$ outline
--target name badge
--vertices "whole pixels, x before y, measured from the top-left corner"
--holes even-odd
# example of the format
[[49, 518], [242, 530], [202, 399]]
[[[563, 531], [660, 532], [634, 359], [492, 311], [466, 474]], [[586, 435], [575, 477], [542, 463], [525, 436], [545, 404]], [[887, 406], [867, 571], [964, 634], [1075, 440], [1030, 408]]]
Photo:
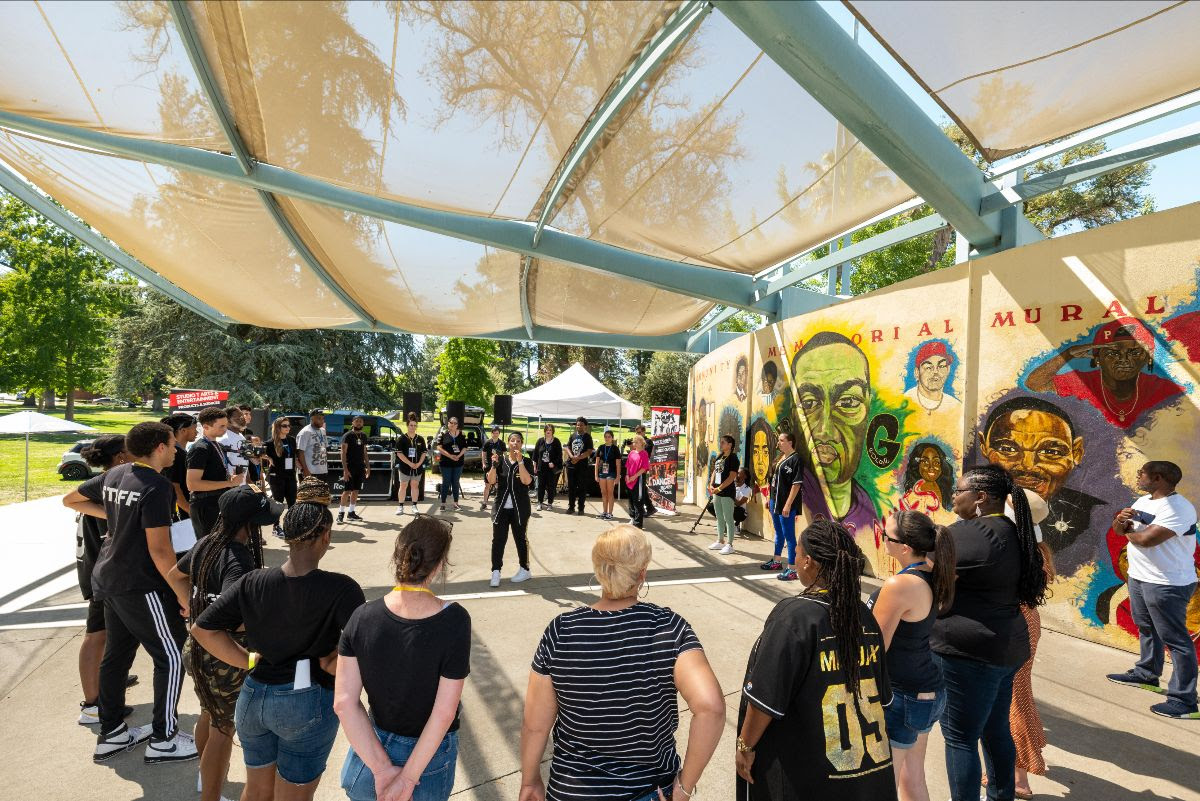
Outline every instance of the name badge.
[[722, 475], [721, 471], [717, 470], [713, 472], [713, 486], [716, 486], [720, 484], [722, 479], [721, 477]]
[[550, 462], [550, 455], [548, 451], [544, 451], [542, 455], [542, 460], [545, 464]]
[[284, 461], [284, 469], [289, 470], [293, 469], [293, 458], [287, 457]]
[[458, 454], [460, 449], [458, 445], [453, 445], [452, 447], [452, 451], [454, 454]]
[[610, 473], [609, 467], [606, 463], [602, 468], [600, 472], [601, 477], [605, 477], [605, 478], [609, 477]]

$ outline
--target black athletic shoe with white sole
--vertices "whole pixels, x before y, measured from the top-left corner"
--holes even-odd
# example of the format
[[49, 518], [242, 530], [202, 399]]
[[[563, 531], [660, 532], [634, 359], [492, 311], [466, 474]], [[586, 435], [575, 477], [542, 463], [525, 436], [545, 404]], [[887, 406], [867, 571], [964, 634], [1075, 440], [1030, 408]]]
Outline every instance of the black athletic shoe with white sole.
[[148, 724], [143, 726], [130, 728], [123, 722], [119, 727], [106, 734], [101, 734], [97, 739], [97, 743], [93, 757], [94, 762], [101, 762], [133, 748], [149, 739], [152, 733], [152, 726]]
[[186, 734], [178, 730], [172, 739], [159, 741], [151, 740], [147, 745], [144, 760], [146, 764], [152, 764], [188, 761], [197, 759], [199, 755], [194, 740], [191, 735]]

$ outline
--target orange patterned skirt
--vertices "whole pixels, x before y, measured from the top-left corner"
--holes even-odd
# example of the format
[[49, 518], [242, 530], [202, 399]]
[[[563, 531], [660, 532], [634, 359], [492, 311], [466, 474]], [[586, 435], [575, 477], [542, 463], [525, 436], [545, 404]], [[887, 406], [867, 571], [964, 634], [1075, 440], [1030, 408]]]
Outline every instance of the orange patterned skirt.
[[1030, 657], [1014, 676], [1010, 715], [1010, 727], [1017, 753], [1016, 766], [1032, 774], [1045, 775], [1048, 769], [1041, 752], [1047, 743], [1042, 722], [1035, 703], [1032, 688], [1032, 671], [1034, 658], [1041, 631], [1040, 616], [1036, 609], [1022, 606], [1021, 610], [1026, 620], [1030, 645]]

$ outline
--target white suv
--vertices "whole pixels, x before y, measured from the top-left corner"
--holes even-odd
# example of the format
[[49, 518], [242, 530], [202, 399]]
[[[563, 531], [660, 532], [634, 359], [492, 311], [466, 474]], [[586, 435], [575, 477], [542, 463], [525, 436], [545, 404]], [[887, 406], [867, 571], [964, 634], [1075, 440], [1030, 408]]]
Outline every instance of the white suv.
[[64, 480], [81, 481], [99, 473], [99, 469], [90, 466], [81, 455], [81, 451], [92, 444], [94, 440], [79, 440], [66, 452], [62, 455], [57, 471]]

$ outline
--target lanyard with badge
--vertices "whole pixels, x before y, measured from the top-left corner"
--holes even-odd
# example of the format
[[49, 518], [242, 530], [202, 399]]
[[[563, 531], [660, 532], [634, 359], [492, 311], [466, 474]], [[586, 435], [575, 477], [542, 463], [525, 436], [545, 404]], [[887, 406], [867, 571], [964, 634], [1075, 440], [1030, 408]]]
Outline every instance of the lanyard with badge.
[[602, 446], [601, 463], [599, 474], [601, 478], [609, 478], [611, 475], [611, 463], [610, 458], [612, 446], [606, 445]]
[[233, 475], [232, 470], [233, 466], [223, 445], [222, 445], [217, 441], [204, 437], [205, 440], [221, 455], [223, 459], [227, 478]]
[[291, 452], [290, 444], [284, 441], [283, 445], [285, 457], [284, 460], [284, 471], [290, 471], [293, 469], [293, 460]]

